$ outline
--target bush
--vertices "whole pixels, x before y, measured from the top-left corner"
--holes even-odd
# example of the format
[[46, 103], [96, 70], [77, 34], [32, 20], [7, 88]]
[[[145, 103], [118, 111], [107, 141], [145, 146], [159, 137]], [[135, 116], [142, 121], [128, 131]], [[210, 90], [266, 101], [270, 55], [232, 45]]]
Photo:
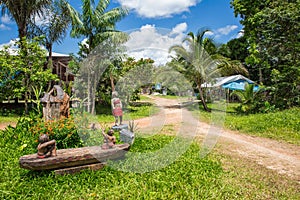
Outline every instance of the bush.
[[76, 124], [72, 117], [68, 118], [63, 118], [59, 120], [55, 121], [47, 122], [40, 118], [37, 115], [31, 114], [27, 117], [23, 117], [19, 119], [15, 127], [8, 126], [4, 133], [12, 136], [8, 142], [19, 143], [20, 146], [24, 145], [30, 149], [35, 151], [38, 144], [38, 139], [41, 134], [48, 134], [50, 139], [55, 139], [57, 144], [57, 148], [60, 149], [68, 148], [81, 147], [82, 145], [82, 141], [77, 130]]
[[239, 106], [234, 109], [238, 113], [244, 114], [265, 113], [274, 112], [279, 110], [275, 106], [275, 104], [271, 104], [270, 98], [269, 89], [262, 86], [261, 87], [259, 91], [255, 92], [253, 90], [254, 85], [245, 85], [245, 91], [235, 91], [231, 94], [233, 95], [237, 95], [241, 102]]
[[83, 146], [82, 145], [82, 142], [78, 132], [77, 127], [72, 116], [68, 118], [62, 118], [59, 120], [53, 121], [49, 121], [45, 122], [45, 121], [39, 118], [34, 122], [33, 126], [30, 127], [29, 132], [33, 133], [34, 137], [38, 138], [41, 134], [45, 134], [49, 135], [49, 139], [54, 139], [56, 140], [57, 148], [60, 149], [79, 147]]

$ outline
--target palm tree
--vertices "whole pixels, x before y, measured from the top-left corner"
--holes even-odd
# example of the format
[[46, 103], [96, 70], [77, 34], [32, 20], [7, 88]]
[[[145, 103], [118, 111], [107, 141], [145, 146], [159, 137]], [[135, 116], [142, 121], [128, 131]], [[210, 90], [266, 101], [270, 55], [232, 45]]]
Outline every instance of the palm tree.
[[235, 90], [235, 91], [231, 93], [231, 95], [235, 95], [240, 99], [241, 103], [238, 107], [237, 110], [243, 112], [247, 113], [247, 112], [251, 111], [255, 99], [254, 84], [250, 84], [246, 83], [244, 87], [244, 90]]
[[0, 5], [2, 10], [2, 15], [8, 14], [10, 16], [14, 19], [18, 27], [18, 31], [20, 39], [27, 36], [27, 30], [29, 22], [32, 16], [38, 14], [36, 15], [41, 15], [43, 11], [44, 8], [51, 4], [51, 0], [0, 0]]
[[[106, 55], [108, 56], [102, 58], [102, 62], [105, 60], [109, 60], [111, 54], [114, 54], [115, 48], [112, 48], [119, 43], [127, 41], [127, 35], [115, 29], [115, 24], [123, 18], [128, 14], [128, 10], [121, 8], [115, 8], [111, 10], [107, 11], [108, 5], [109, 7], [110, 0], [100, 0], [96, 6], [94, 0], [82, 0], [83, 4], [82, 9], [82, 15], [73, 10], [69, 10], [72, 15], [72, 24], [71, 37], [78, 37], [84, 36], [86, 39], [86, 43], [80, 47], [80, 52], [82, 57], [87, 57], [88, 55], [90, 60], [95, 60], [100, 59], [99, 55], [103, 56]], [[102, 69], [95, 69], [99, 67], [99, 63], [97, 66], [93, 65], [87, 65], [90, 67], [86, 67], [87, 78], [88, 102], [88, 112], [95, 113], [95, 99], [96, 89], [99, 79], [98, 74]], [[98, 52], [98, 56], [91, 52], [94, 50], [94, 52]], [[102, 49], [98, 47], [101, 44]]]
[[121, 8], [115, 8], [111, 10], [107, 11], [108, 6], [111, 0], [99, 0], [99, 3], [95, 6], [94, 0], [82, 0], [83, 4], [82, 9], [82, 14], [76, 13], [73, 9], [69, 12], [73, 14], [72, 19], [72, 25], [71, 36], [76, 38], [83, 36], [87, 39], [84, 52], [86, 56], [98, 45], [104, 40], [110, 37], [118, 38], [120, 39], [124, 38], [124, 34], [115, 30], [115, 24], [123, 18], [128, 14], [128, 10]]
[[209, 112], [211, 111], [207, 106], [204, 97], [202, 87], [201, 85], [206, 81], [207, 81], [216, 73], [217, 69], [217, 63], [207, 53], [204, 48], [204, 34], [210, 30], [204, 29], [206, 30], [199, 30], [195, 36], [191, 31], [188, 35], [182, 42], [188, 44], [188, 49], [181, 45], [176, 45], [172, 46], [169, 50], [170, 52], [174, 51], [177, 56], [177, 60], [176, 58], [178, 64], [176, 65], [177, 69], [187, 76], [187, 78], [195, 83], [199, 91], [200, 99], [205, 110]]
[[[200, 29], [196, 35], [191, 31], [183, 41], [183, 43], [188, 45], [188, 49], [181, 45], [176, 45], [172, 46], [169, 50], [170, 52], [174, 51], [177, 56], [175, 64], [176, 68], [188, 77], [187, 78], [195, 83], [199, 91], [200, 99], [202, 103], [205, 110], [209, 112], [211, 111], [207, 106], [205, 101], [203, 89], [201, 85], [205, 82], [207, 82], [220, 75], [220, 72], [226, 69], [236, 68], [242, 70], [239, 65], [231, 65], [225, 58], [213, 53], [215, 52], [211, 42], [204, 37], [209, 30], [207, 29]], [[209, 55], [205, 48], [209, 48], [209, 52], [214, 55]]]
[[43, 13], [43, 16], [44, 22], [40, 24], [36, 23], [36, 19], [37, 18], [33, 17], [29, 25], [28, 32], [30, 37], [33, 38], [36, 36], [44, 35], [45, 36], [44, 40], [46, 49], [47, 49], [49, 53], [48, 62], [51, 66], [52, 64], [52, 48], [54, 43], [61, 43], [66, 36], [68, 28], [71, 23], [71, 18], [68, 11], [68, 6], [71, 6], [64, 0], [54, 0], [53, 4]]

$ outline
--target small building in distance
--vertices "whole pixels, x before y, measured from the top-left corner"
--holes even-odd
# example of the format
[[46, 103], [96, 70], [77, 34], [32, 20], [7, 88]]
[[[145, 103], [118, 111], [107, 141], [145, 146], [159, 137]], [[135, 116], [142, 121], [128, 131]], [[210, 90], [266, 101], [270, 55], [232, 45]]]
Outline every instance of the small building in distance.
[[70, 71], [68, 67], [68, 63], [72, 60], [72, 57], [66, 54], [56, 53], [57, 52], [52, 52], [52, 56], [53, 68], [52, 73], [57, 75], [60, 81], [62, 81], [68, 84], [70, 81], [74, 81], [75, 75]]

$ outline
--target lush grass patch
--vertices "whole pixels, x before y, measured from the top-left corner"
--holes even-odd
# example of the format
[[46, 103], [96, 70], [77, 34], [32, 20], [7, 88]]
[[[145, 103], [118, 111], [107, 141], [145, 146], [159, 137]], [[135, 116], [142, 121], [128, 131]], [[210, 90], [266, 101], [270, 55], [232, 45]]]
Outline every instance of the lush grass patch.
[[[123, 109], [123, 120], [126, 121], [133, 120], [145, 117], [149, 117], [149, 116], [153, 115], [159, 111], [159, 109], [152, 104], [147, 102], [135, 102], [129, 105], [128, 105], [124, 108]], [[97, 108], [97, 112], [96, 112], [99, 122], [104, 123], [114, 122], [114, 118], [112, 114], [111, 107], [108, 105], [99, 105]]]
[[[228, 163], [225, 168], [221, 165], [225, 157], [218, 154], [213, 154], [204, 158], [199, 158], [199, 153], [200, 149], [198, 144], [192, 143], [186, 152], [174, 162], [166, 167], [156, 171], [144, 173], [123, 172], [109, 166], [99, 171], [85, 171], [79, 174], [62, 176], [55, 176], [53, 172], [33, 172], [20, 168], [18, 164], [19, 157], [25, 154], [36, 152], [36, 149], [28, 147], [20, 148], [23, 144], [22, 137], [16, 136], [12, 133], [0, 132], [0, 170], [0, 198], [3, 199], [298, 199], [297, 186], [294, 181], [288, 181], [284, 178], [277, 176], [270, 172], [262, 177], [257, 176], [257, 171], [253, 171], [245, 164], [243, 169], [236, 168], [236, 163], [231, 163], [230, 158], [226, 158]], [[156, 135], [149, 138], [137, 138], [130, 152], [155, 152], [174, 140], [174, 136]], [[279, 184], [284, 181], [283, 185]]]
[[[226, 128], [257, 136], [269, 138], [294, 144], [300, 145], [300, 108], [294, 108], [287, 110], [280, 111], [272, 113], [264, 113], [244, 115], [240, 115], [234, 112], [234, 107], [238, 104], [228, 104], [226, 108], [225, 118], [224, 124]], [[214, 110], [212, 114], [204, 111], [200, 105], [200, 119], [206, 122], [210, 122], [212, 115], [222, 114], [223, 111]], [[212, 104], [209, 104], [209, 108], [213, 106]]]
[[[297, 182], [275, 172], [267, 169], [249, 160], [242, 158], [229, 156], [220, 151], [216, 151], [204, 158], [199, 158], [200, 147], [196, 142], [192, 143], [186, 152], [173, 163], [156, 171], [144, 173], [138, 173], [126, 172], [118, 170], [114, 167], [109, 166], [99, 171], [85, 171], [79, 174], [63, 176], [55, 176], [53, 172], [32, 172], [20, 168], [18, 162], [20, 156], [37, 152], [33, 145], [23, 145], [35, 142], [28, 132], [22, 132], [20, 126], [20, 131], [17, 133], [13, 131], [0, 131], [0, 199], [300, 199], [299, 186]], [[149, 137], [137, 137], [130, 151], [134, 153], [155, 153], [166, 145], [175, 140], [174, 136], [160, 135], [156, 135]], [[134, 116], [138, 117], [152, 113], [150, 105], [149, 110], [139, 109], [145, 105], [139, 106], [133, 106], [139, 110], [132, 113], [145, 113]], [[128, 161], [117, 163], [120, 168], [128, 169], [127, 167], [136, 160], [128, 160]], [[288, 118], [295, 115], [295, 111], [299, 113], [299, 109], [292, 109], [290, 114], [279, 114]], [[105, 109], [102, 109], [103, 121], [107, 120], [109, 123], [109, 118], [105, 116]], [[233, 117], [250, 117], [248, 116], [239, 116], [232, 113], [227, 113], [227, 121], [230, 114]], [[205, 113], [201, 116], [208, 121], [210, 116]], [[106, 111], [106, 115], [111, 116], [110, 106]], [[169, 125], [168, 127], [164, 127], [172, 132], [173, 128]], [[147, 167], [148, 163], [141, 163], [141, 167]], [[169, 151], [170, 155], [177, 152]], [[289, 126], [296, 127], [297, 123]], [[160, 132], [164, 133], [165, 129]]]
[[154, 100], [147, 95], [140, 95], [140, 101], [145, 102], [143, 101], [150, 102]]
[[280, 111], [275, 113], [261, 114], [255, 114], [244, 116], [240, 116], [229, 114], [226, 117], [225, 126], [228, 128], [255, 135], [269, 138], [278, 140], [282, 140], [291, 143], [295, 144], [300, 145], [300, 108], [294, 108], [288, 110]]
[[0, 116], [0, 123], [16, 123], [18, 121], [19, 117], [18, 115], [14, 115], [12, 116]]

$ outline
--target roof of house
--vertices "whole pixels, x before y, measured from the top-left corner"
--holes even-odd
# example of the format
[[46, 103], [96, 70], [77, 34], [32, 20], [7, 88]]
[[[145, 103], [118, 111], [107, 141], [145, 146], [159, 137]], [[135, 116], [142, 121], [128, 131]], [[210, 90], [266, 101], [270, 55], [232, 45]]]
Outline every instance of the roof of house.
[[242, 81], [247, 82], [251, 84], [255, 84], [253, 83], [255, 82], [247, 78], [242, 75], [234, 75], [232, 76], [222, 77], [216, 78], [210, 82], [208, 82], [204, 83], [200, 86], [209, 88], [214, 87], [219, 87], [224, 85], [225, 84], [237, 81]]

